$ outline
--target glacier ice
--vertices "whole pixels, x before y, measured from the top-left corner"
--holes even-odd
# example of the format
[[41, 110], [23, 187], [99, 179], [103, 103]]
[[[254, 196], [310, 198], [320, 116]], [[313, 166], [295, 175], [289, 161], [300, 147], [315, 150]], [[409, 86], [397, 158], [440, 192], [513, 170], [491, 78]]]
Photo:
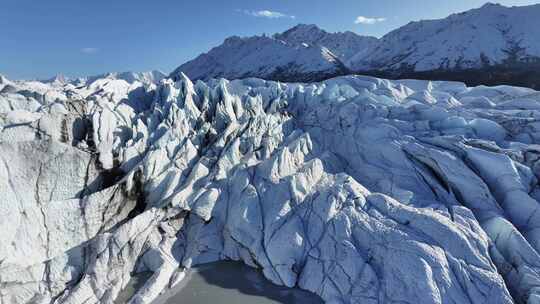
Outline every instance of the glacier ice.
[[280, 83], [257, 79], [192, 81], [180, 74], [177, 80], [163, 79], [158, 84], [107, 77], [78, 86], [68, 83], [20, 82], [0, 78], [0, 243], [0, 303], [113, 303], [135, 273], [154, 273], [129, 301], [133, 303], [150, 303], [181, 280], [190, 266], [218, 260], [238, 260], [261, 270], [265, 277], [276, 284], [305, 289], [318, 294], [328, 303], [540, 303], [540, 187], [540, 128], [539, 93], [530, 89], [510, 87], [467, 87], [461, 83], [407, 80], [393, 81], [362, 76], [340, 77], [317, 83]]

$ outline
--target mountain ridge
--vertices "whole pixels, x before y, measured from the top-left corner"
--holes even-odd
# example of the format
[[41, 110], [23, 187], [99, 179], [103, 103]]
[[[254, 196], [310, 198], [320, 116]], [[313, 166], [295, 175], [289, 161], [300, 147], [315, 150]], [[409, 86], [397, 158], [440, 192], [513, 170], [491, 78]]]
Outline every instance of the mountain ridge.
[[480, 68], [506, 63], [538, 61], [540, 57], [540, 42], [535, 37], [540, 37], [540, 5], [519, 6], [509, 7], [498, 4], [488, 3], [481, 7], [467, 11], [453, 14], [445, 18], [411, 22], [404, 26], [390, 32], [382, 37], [377, 45], [373, 47], [363, 56], [351, 59], [347, 64], [353, 71], [374, 70], [392, 70], [407, 69], [419, 72], [441, 69], [457, 69]]
[[[367, 36], [361, 36], [349, 31], [334, 33], [329, 33], [313, 24], [300, 24], [290, 29], [272, 36], [258, 36], [241, 38], [236, 36], [226, 38], [223, 44], [178, 67], [171, 75], [173, 77], [183, 72], [193, 79], [227, 78], [234, 79], [250, 77], [289, 82], [301, 82], [318, 81], [346, 74], [363, 74], [392, 79], [415, 78], [430, 80], [460, 80], [470, 85], [493, 85], [506, 84], [538, 88], [540, 84], [540, 41], [534, 38], [540, 36], [540, 4], [510, 7], [489, 2], [478, 8], [453, 14], [445, 18], [414, 21], [390, 32], [379, 39]], [[280, 48], [270, 48], [275, 57], [269, 56], [260, 50], [271, 44], [279, 44]], [[232, 56], [228, 53], [242, 53], [242, 56]], [[299, 58], [312, 58], [303, 61]], [[315, 51], [311, 48], [321, 48]]]
[[148, 70], [150, 71], [136, 72], [131, 71], [119, 72], [109, 72], [100, 74], [81, 77], [73, 77], [75, 78], [68, 77], [62, 74], [58, 74], [51, 78], [37, 81], [44, 83], [59, 84], [59, 85], [66, 84], [83, 85], [90, 84], [95, 81], [101, 79], [119, 79], [124, 80], [130, 84], [136, 81], [143, 83], [156, 83], [165, 78], [167, 75], [159, 70]]
[[[222, 44], [175, 69], [170, 75], [174, 78], [179, 76], [181, 71], [194, 80], [205, 80], [222, 77], [231, 79], [253, 77], [284, 81], [317, 81], [336, 76], [350, 73], [344, 62], [350, 54], [365, 50], [374, 42], [376, 38], [357, 35], [351, 32], [337, 33], [329, 33], [313, 25], [300, 24], [286, 31], [269, 37], [265, 35], [248, 37], [233, 36], [226, 38]], [[350, 43], [342, 44], [340, 39], [345, 39]]]

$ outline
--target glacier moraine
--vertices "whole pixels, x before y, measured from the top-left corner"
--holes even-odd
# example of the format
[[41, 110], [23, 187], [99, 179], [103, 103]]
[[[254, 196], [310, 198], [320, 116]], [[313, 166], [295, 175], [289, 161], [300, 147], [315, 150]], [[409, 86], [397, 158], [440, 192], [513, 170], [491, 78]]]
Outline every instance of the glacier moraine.
[[315, 292], [327, 303], [540, 303], [540, 92], [516, 87], [467, 87], [461, 83], [406, 80], [393, 81], [361, 76], [348, 76], [310, 84], [289, 84], [252, 79], [229, 81], [222, 79], [193, 83], [182, 74], [173, 79], [165, 79], [156, 84], [103, 77], [81, 86], [0, 80], [0, 303], [113, 303], [136, 273], [152, 273], [147, 282], [136, 291], [129, 303], [149, 303], [183, 280], [186, 269], [208, 262], [233, 259], [260, 270], [271, 283]]

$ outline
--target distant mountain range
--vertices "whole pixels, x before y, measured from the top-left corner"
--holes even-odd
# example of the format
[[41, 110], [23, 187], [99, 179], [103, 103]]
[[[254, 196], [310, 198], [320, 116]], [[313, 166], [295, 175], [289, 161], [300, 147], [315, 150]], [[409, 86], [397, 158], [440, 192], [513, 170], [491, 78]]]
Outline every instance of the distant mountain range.
[[357, 73], [389, 78], [409, 78], [459, 80], [472, 85], [481, 84], [512, 84], [536, 88], [540, 87], [540, 36], [540, 5], [510, 7], [489, 3], [479, 8], [452, 15], [443, 19], [412, 22], [387, 34], [380, 39], [358, 35], [352, 32], [329, 33], [313, 25], [300, 25], [272, 37], [258, 36], [245, 38], [233, 37], [226, 39], [223, 44], [178, 67], [172, 74], [173, 78], [183, 72], [191, 78], [206, 80], [212, 78], [223, 77], [232, 79], [250, 77], [284, 81], [303, 82], [316, 81], [340, 75]]
[[114, 72], [85, 77], [75, 78], [70, 78], [60, 74], [50, 79], [40, 80], [40, 82], [48, 84], [70, 84], [78, 86], [85, 85], [89, 85], [95, 81], [101, 79], [110, 79], [123, 80], [130, 84], [135, 82], [139, 82], [144, 84], [157, 83], [168, 76], [166, 74], [158, 70], [151, 70], [153, 71], [139, 72]]

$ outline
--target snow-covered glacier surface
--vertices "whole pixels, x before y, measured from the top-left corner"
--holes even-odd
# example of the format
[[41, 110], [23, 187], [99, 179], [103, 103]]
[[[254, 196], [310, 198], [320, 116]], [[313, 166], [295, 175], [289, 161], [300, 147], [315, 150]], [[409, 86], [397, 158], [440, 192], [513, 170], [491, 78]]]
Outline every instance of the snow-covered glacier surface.
[[328, 303], [540, 303], [540, 161], [540, 92], [516, 87], [467, 87], [459, 82], [395, 81], [359, 76], [348, 76], [311, 84], [288, 84], [252, 79], [193, 83], [185, 77], [153, 84], [112, 78], [98, 79], [84, 86], [0, 80], [0, 303], [112, 303], [137, 273], [154, 273], [131, 299], [130, 303], [149, 303], [183, 279], [187, 268], [216, 260], [237, 260], [259, 269], [271, 283], [313, 291]]

